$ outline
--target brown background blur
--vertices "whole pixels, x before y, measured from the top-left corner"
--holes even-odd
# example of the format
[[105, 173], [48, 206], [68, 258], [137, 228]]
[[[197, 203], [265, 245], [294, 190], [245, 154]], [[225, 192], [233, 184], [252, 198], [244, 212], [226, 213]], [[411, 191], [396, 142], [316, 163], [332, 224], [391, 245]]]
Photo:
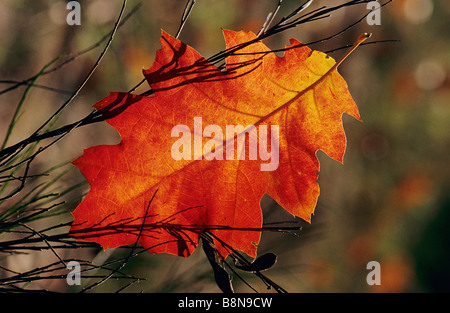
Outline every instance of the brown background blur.
[[[450, 38], [449, 34], [450, 2], [429, 0], [396, 0], [381, 10], [381, 25], [370, 26], [364, 21], [336, 39], [310, 47], [317, 50], [326, 51], [353, 43], [361, 32], [373, 32], [372, 40], [398, 39], [397, 43], [383, 43], [361, 47], [339, 68], [359, 108], [363, 124], [347, 116], [342, 117], [349, 141], [343, 166], [319, 151], [321, 195], [311, 225], [304, 223], [300, 235], [264, 233], [258, 253], [272, 252], [278, 255], [278, 263], [265, 274], [290, 292], [405, 292], [450, 290], [450, 237], [449, 160]], [[120, 10], [122, 0], [97, 0], [81, 1], [81, 26], [67, 26], [65, 1], [53, 0], [1, 0], [0, 5], [0, 80], [22, 80], [33, 76], [47, 63], [62, 53], [76, 53], [95, 43], [111, 30]], [[159, 46], [160, 28], [175, 35], [186, 1], [164, 0], [144, 0], [142, 6], [117, 33], [109, 50], [98, 69], [77, 98], [65, 111], [58, 123], [62, 125], [78, 120], [90, 112], [93, 104], [107, 95], [109, 91], [128, 91], [142, 79], [142, 69], [150, 67]], [[208, 58], [224, 48], [221, 28], [258, 31], [277, 1], [198, 0], [180, 38]], [[131, 287], [126, 291], [163, 292], [217, 292], [211, 269], [202, 252], [198, 250], [187, 259], [166, 255], [142, 255], [130, 261], [125, 270], [147, 279]], [[24, 105], [24, 112], [10, 140], [10, 144], [24, 138], [42, 124], [69, 96], [64, 91], [73, 91], [92, 67], [103, 46], [103, 42], [100, 47], [78, 58], [63, 69], [39, 79], [38, 84], [57, 88], [59, 93], [34, 87]], [[120, 139], [114, 129], [103, 123], [78, 128], [38, 158], [38, 165], [43, 168], [79, 157], [83, 149], [93, 145], [118, 143]], [[353, 8], [340, 10], [328, 18], [308, 24], [270, 38], [264, 42], [271, 48], [282, 48], [293, 37], [305, 43], [332, 35], [368, 13], [364, 4]], [[2, 140], [24, 87], [0, 96], [0, 135]], [[26, 271], [55, 257], [51, 254], [37, 252], [27, 256], [11, 256], [6, 262], [17, 271]], [[290, 220], [290, 216], [265, 197], [262, 204], [267, 221]], [[381, 286], [368, 286], [366, 264], [370, 261], [378, 261], [381, 266]], [[277, 18], [289, 13], [301, 2], [285, 0]], [[65, 284], [40, 282], [42, 287], [59, 291], [71, 291]], [[71, 177], [61, 180], [60, 184], [73, 184], [84, 179], [75, 168]], [[87, 258], [107, 258], [116, 251], [93, 251], [85, 254]], [[314, 1], [312, 8], [345, 2], [344, 1]], [[98, 290], [115, 291], [121, 282], [111, 282]], [[264, 286], [250, 275], [246, 277], [251, 284], [264, 292]], [[235, 278], [235, 290], [249, 292], [248, 288]], [[126, 13], [139, 2], [129, 0]], [[340, 50], [330, 55], [337, 60], [344, 50]], [[0, 86], [3, 90], [9, 85], [2, 82]]]

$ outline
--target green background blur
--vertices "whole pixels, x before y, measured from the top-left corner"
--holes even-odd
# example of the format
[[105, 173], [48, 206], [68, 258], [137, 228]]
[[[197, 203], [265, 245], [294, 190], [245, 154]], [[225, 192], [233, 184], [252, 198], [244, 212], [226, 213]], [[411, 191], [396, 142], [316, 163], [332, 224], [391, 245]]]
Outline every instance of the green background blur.
[[[317, 50], [326, 51], [353, 43], [361, 32], [373, 32], [372, 40], [396, 39], [396, 43], [382, 43], [361, 47], [339, 67], [359, 108], [363, 124], [347, 116], [342, 117], [349, 142], [343, 166], [319, 151], [321, 195], [311, 224], [302, 223], [303, 229], [297, 234], [263, 233], [258, 253], [272, 252], [278, 255], [278, 263], [265, 274], [290, 292], [419, 292], [450, 291], [450, 199], [449, 195], [450, 115], [449, 105], [450, 95], [450, 2], [433, 0], [395, 0], [381, 10], [381, 25], [369, 26], [365, 20], [335, 39], [310, 47]], [[49, 0], [1, 0], [0, 5], [0, 80], [23, 80], [37, 73], [43, 65], [62, 53], [75, 53], [88, 47], [112, 30], [122, 2], [118, 0], [95, 0], [81, 1], [81, 26], [67, 26], [65, 1]], [[60, 125], [76, 121], [90, 112], [93, 104], [107, 95], [109, 91], [128, 91], [142, 79], [142, 69], [150, 67], [159, 45], [160, 29], [176, 34], [186, 1], [164, 0], [144, 0], [138, 11], [121, 27], [100, 66], [76, 100], [67, 108], [59, 121]], [[179, 38], [207, 58], [223, 49], [224, 45], [221, 29], [259, 31], [267, 15], [277, 5], [275, 0], [198, 0]], [[211, 269], [202, 251], [198, 250], [187, 259], [173, 256], [145, 254], [131, 260], [124, 270], [147, 279], [132, 286], [126, 291], [163, 292], [218, 292]], [[38, 84], [55, 88], [58, 92], [33, 87], [24, 107], [24, 112], [10, 140], [11, 144], [27, 136], [45, 121], [68, 97], [67, 93], [75, 89], [93, 65], [103, 46], [104, 42], [100, 47], [78, 58], [63, 69], [39, 79]], [[84, 148], [99, 144], [114, 144], [120, 141], [118, 134], [105, 123], [78, 128], [38, 158], [37, 162], [42, 168], [79, 157]], [[336, 12], [329, 18], [304, 25], [272, 37], [264, 42], [271, 48], [282, 48], [293, 38], [306, 43], [330, 36], [354, 22], [368, 12], [364, 4]], [[3, 264], [19, 272], [44, 264], [55, 257], [47, 251], [24, 255], [15, 255], [2, 260]], [[2, 140], [23, 91], [23, 87], [0, 96], [0, 135]], [[262, 202], [265, 221], [293, 220], [291, 216], [275, 205], [267, 196]], [[74, 256], [101, 260], [123, 252], [118, 249], [105, 251], [61, 251], [66, 258]], [[366, 282], [368, 261], [378, 261], [381, 266], [381, 286], [369, 286]], [[63, 281], [39, 282], [38, 287], [59, 291], [71, 291]], [[285, 16], [302, 2], [285, 0], [277, 18]], [[59, 184], [73, 184], [84, 179], [75, 168], [71, 177], [63, 180]], [[120, 288], [120, 281], [111, 281], [98, 291], [113, 291]], [[264, 285], [250, 274], [246, 279], [260, 291], [265, 291]], [[234, 277], [235, 291], [252, 291]], [[346, 1], [314, 1], [312, 8]], [[139, 2], [129, 0], [125, 14]], [[344, 50], [340, 50], [330, 55], [337, 60]]]

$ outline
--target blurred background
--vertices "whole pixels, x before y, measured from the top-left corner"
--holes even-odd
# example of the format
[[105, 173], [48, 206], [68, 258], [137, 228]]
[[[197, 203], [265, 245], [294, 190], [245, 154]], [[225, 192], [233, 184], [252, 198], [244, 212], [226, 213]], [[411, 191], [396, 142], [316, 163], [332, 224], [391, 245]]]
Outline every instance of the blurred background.
[[[372, 40], [399, 40], [360, 47], [339, 68], [359, 108], [363, 123], [347, 116], [343, 117], [348, 143], [343, 166], [319, 151], [321, 195], [311, 224], [301, 222], [302, 230], [296, 234], [263, 233], [258, 253], [272, 252], [278, 256], [278, 263], [264, 274], [290, 292], [427, 292], [450, 291], [450, 165], [449, 101], [450, 97], [450, 2], [431, 0], [396, 0], [381, 9], [381, 25], [369, 25], [365, 20], [336, 38], [310, 47], [317, 50], [328, 51], [353, 43], [360, 33], [373, 32]], [[81, 26], [70, 26], [66, 23], [67, 1], [49, 0], [1, 0], [0, 8], [0, 89], [5, 89], [38, 73], [45, 64], [62, 54], [74, 54], [93, 45], [112, 30], [122, 4], [119, 0], [81, 0]], [[142, 4], [118, 31], [104, 59], [87, 84], [58, 120], [58, 126], [80, 120], [92, 110], [92, 105], [112, 91], [128, 91], [142, 79], [142, 69], [152, 66], [162, 29], [175, 36], [186, 2], [173, 0], [143, 0]], [[223, 50], [224, 44], [221, 29], [258, 31], [278, 0], [198, 0], [179, 38], [207, 57]], [[130, 287], [125, 291], [164, 292], [218, 292], [211, 268], [200, 248], [188, 258], [163, 255], [142, 254], [132, 259], [122, 271], [147, 279]], [[78, 57], [66, 66], [37, 80], [36, 84], [49, 88], [33, 87], [24, 103], [19, 120], [7, 144], [12, 144], [26, 137], [41, 125], [74, 91], [92, 67], [104, 46], [105, 41], [95, 49]], [[116, 144], [121, 140], [116, 131], [103, 122], [78, 128], [38, 157], [32, 171], [39, 171], [80, 156], [84, 148], [100, 144]], [[297, 27], [263, 41], [272, 49], [283, 48], [292, 37], [306, 43], [330, 36], [358, 20], [368, 12], [365, 4], [336, 11], [330, 17]], [[57, 259], [50, 251], [37, 251], [27, 254], [0, 255], [0, 266], [22, 273]], [[26, 86], [0, 94], [0, 141], [4, 136]], [[85, 249], [60, 251], [65, 258], [82, 257], [100, 262], [128, 252], [120, 250]], [[266, 221], [292, 220], [291, 216], [265, 195], [261, 203]], [[381, 286], [369, 286], [365, 280], [370, 271], [365, 268], [369, 261], [378, 261], [381, 267]], [[77, 291], [60, 280], [43, 280], [33, 287], [64, 292]], [[69, 186], [83, 181], [83, 176], [69, 164], [70, 174], [59, 180], [58, 184]], [[302, 2], [297, 0], [284, 0], [276, 20], [288, 14]], [[96, 291], [117, 291], [123, 282], [114, 280], [101, 285]], [[308, 11], [323, 5], [333, 6], [346, 1], [316, 0]], [[243, 275], [247, 281], [262, 292], [266, 287], [252, 275]], [[252, 291], [236, 277], [232, 280], [236, 291], [247, 292]], [[125, 13], [129, 13], [140, 1], [129, 0]], [[346, 50], [339, 50], [329, 54], [337, 60]], [[46, 219], [39, 226], [45, 228]], [[69, 213], [63, 219], [70, 219]]]

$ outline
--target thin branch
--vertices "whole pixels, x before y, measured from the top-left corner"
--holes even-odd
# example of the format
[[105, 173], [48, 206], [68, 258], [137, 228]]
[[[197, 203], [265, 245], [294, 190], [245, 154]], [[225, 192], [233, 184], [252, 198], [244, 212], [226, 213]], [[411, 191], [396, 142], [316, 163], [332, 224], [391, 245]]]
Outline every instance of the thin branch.
[[[74, 54], [66, 59], [65, 61], [58, 65], [43, 72], [42, 76], [52, 73], [59, 70], [65, 66], [72, 62], [77, 58], [93, 50], [98, 47], [106, 40], [112, 35], [112, 31], [104, 36], [94, 44]], [[24, 85], [29, 85], [31, 81], [32, 81], [39, 75], [37, 74], [23, 81], [14, 82], [14, 85], [0, 91], [0, 95], [4, 94]], [[120, 23], [119, 28], [123, 26], [128, 19], [137, 12], [138, 9], [142, 6], [142, 2], [140, 2], [125, 16], [122, 18], [122, 22]], [[59, 58], [66, 56], [68, 55], [63, 55]], [[73, 93], [71, 91], [67, 93]]]
[[36, 135], [52, 120], [57, 116], [72, 102], [82, 89], [95, 71], [99, 65], [111, 44], [119, 26], [122, 16], [126, 6], [127, 0], [123, 0], [122, 7], [108, 41], [100, 55], [94, 65], [89, 72], [77, 89], [73, 93], [66, 102], [65, 101], [56, 112], [45, 122], [35, 131], [34, 135]]
[[124, 260], [119, 266], [118, 268], [114, 270], [108, 275], [104, 277], [99, 281], [92, 285], [83, 289], [82, 292], [85, 292], [101, 284], [111, 277], [118, 271], [119, 271], [126, 265], [129, 260], [133, 255], [135, 250], [136, 250], [138, 243], [142, 235], [147, 215], [151, 204], [157, 192], [157, 190], [156, 190], [148, 204], [144, 215], [142, 224], [139, 230], [139, 233], [137, 237], [134, 245], [127, 257]]
[[[122, 17], [126, 6], [127, 0], [123, 0], [123, 4], [108, 41], [100, 55], [94, 65], [78, 87], [72, 94], [60, 107], [50, 118], [46, 121], [31, 135], [26, 139], [10, 147], [0, 150], [0, 160], [6, 155], [8, 155], [17, 151], [17, 149], [21, 149], [29, 144], [29, 143], [39, 141], [39, 133], [55, 118], [74, 100], [90, 78], [95, 71], [99, 65], [111, 44], [119, 26]], [[62, 132], [61, 137], [67, 134], [67, 133]]]
[[196, 0], [188, 0], [187, 2], [182, 16], [181, 19], [180, 25], [176, 34], [175, 38], [179, 38], [180, 35], [183, 28], [193, 9]]
[[0, 84], [9, 84], [16, 85], [33, 86], [33, 87], [41, 89], [50, 91], [55, 93], [62, 94], [70, 94], [73, 92], [72, 91], [60, 89], [49, 86], [37, 84], [33, 84], [32, 82], [27, 80], [25, 81], [21, 81], [21, 82], [13, 80], [0, 80]]
[[45, 236], [40, 233], [29, 226], [25, 224], [21, 223], [17, 223], [20, 225], [30, 230], [35, 234], [39, 236], [42, 240], [49, 248], [53, 253], [60, 261], [65, 267], [67, 265], [53, 248], [50, 243], [46, 240]]
[[[187, 0], [187, 2], [183, 13], [181, 19], [179, 27], [176, 33], [175, 38], [179, 38], [184, 27], [184, 26], [188, 19], [193, 9], [196, 0]], [[146, 81], [146, 78], [143, 78], [142, 80], [128, 91], [128, 93], [132, 93]]]

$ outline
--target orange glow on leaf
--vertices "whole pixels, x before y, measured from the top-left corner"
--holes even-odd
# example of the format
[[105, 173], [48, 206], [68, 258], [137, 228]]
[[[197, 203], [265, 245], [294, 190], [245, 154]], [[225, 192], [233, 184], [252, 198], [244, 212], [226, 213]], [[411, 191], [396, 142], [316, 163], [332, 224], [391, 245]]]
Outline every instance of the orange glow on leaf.
[[[262, 216], [259, 201], [266, 192], [289, 212], [309, 222], [314, 211], [319, 193], [318, 179], [319, 163], [315, 153], [320, 149], [333, 159], [342, 163], [346, 145], [346, 139], [341, 118], [344, 112], [359, 119], [358, 110], [348, 90], [347, 84], [337, 71], [337, 62], [319, 51], [314, 51], [293, 39], [283, 57], [276, 56], [251, 32], [223, 30], [227, 48], [244, 46], [226, 59], [226, 71], [222, 71], [207, 61], [192, 48], [164, 32], [161, 38], [161, 47], [151, 68], [143, 72], [152, 90], [152, 95], [138, 95], [114, 92], [94, 105], [108, 118], [107, 122], [121, 134], [121, 144], [96, 146], [85, 150], [83, 155], [72, 163], [80, 169], [90, 185], [90, 191], [73, 213], [75, 219], [70, 233], [80, 240], [96, 241], [107, 249], [137, 242], [153, 253], [169, 253], [182, 256], [189, 256], [197, 245], [201, 231], [207, 230], [231, 247], [254, 257], [261, 236]], [[202, 117], [202, 126], [217, 125], [224, 131], [227, 125], [279, 126], [278, 142], [279, 160], [277, 168], [272, 171], [260, 171], [260, 165], [268, 161], [246, 159], [242, 160], [174, 160], [170, 150], [176, 138], [171, 136], [171, 129], [177, 125], [185, 125], [194, 130], [194, 117]], [[226, 257], [230, 251], [216, 240], [215, 244], [222, 256]], [[202, 145], [210, 139], [202, 137]], [[247, 152], [250, 145], [247, 140], [245, 146]], [[232, 136], [223, 140], [235, 140]], [[215, 149], [225, 148], [217, 144]]]

